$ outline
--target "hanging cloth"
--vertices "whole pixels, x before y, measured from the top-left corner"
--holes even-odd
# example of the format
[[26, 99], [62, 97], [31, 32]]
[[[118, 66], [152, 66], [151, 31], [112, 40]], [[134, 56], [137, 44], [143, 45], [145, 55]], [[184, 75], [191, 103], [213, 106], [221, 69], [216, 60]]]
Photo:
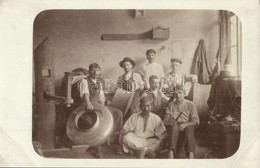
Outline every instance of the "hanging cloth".
[[202, 84], [206, 84], [210, 82], [211, 68], [209, 67], [209, 63], [207, 59], [206, 52], [205, 43], [203, 39], [202, 38], [199, 42], [198, 46], [195, 52], [194, 60], [194, 75], [195, 73], [198, 77], [198, 83]]
[[230, 51], [231, 45], [231, 22], [230, 20], [231, 12], [227, 11], [220, 10], [219, 12], [220, 18], [219, 16], [220, 24], [219, 22], [220, 33], [219, 46], [216, 57], [216, 64], [211, 77], [211, 82], [215, 82], [214, 81], [220, 73], [220, 71], [224, 70], [224, 66], [232, 63], [231, 56], [231, 49]]

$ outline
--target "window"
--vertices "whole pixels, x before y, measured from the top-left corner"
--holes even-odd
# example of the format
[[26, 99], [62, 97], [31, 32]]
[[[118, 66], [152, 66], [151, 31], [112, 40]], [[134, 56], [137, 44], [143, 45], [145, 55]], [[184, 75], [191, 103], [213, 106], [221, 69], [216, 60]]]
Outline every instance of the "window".
[[237, 16], [236, 15], [232, 15], [230, 19], [231, 23], [231, 53], [232, 65], [232, 69], [231, 71], [232, 75], [237, 76], [237, 78], [241, 78], [241, 65], [242, 67], [241, 60], [242, 60], [241, 53], [241, 23]]

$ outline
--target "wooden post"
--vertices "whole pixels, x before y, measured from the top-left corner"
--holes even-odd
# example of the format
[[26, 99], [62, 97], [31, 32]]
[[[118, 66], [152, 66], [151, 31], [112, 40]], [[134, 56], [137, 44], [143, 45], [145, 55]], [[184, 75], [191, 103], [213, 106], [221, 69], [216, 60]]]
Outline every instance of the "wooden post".
[[36, 91], [35, 89], [36, 101], [36, 113], [38, 114], [37, 123], [37, 139], [42, 145], [43, 149], [51, 149], [55, 147], [55, 122], [56, 118], [55, 109], [55, 105], [53, 100], [48, 100], [44, 98], [44, 93], [47, 92], [54, 95], [55, 93], [55, 89], [54, 62], [53, 58], [52, 47], [50, 39], [48, 37], [39, 44], [39, 45], [34, 51], [35, 74], [35, 85]]

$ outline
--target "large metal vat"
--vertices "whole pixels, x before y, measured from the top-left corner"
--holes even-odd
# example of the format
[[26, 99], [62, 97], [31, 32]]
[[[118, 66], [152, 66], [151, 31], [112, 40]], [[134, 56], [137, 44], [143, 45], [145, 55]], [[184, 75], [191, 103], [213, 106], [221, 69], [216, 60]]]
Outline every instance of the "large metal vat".
[[86, 111], [85, 106], [81, 106], [74, 110], [70, 115], [69, 119], [68, 119], [66, 128], [67, 134], [70, 140], [76, 145], [89, 145], [90, 147], [99, 145], [104, 143], [112, 132], [114, 124], [113, 118], [111, 113], [106, 107], [102, 105], [97, 102], [92, 102], [93, 107], [94, 105], [94, 110], [92, 111]]

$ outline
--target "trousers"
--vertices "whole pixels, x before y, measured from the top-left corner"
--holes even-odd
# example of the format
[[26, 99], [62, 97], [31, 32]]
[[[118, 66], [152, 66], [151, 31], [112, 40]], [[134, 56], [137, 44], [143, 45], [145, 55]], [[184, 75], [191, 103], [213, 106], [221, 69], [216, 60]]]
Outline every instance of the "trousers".
[[131, 132], [127, 134], [123, 136], [122, 135], [122, 139], [121, 144], [122, 142], [124, 152], [128, 153], [130, 149], [131, 150], [137, 150], [141, 148], [148, 149], [155, 151], [158, 151], [160, 148], [162, 140], [155, 138], [147, 139], [136, 136], [134, 133]]
[[179, 125], [177, 124], [172, 125], [174, 126], [166, 126], [167, 131], [168, 135], [168, 147], [176, 153], [176, 151], [182, 149], [182, 148], [184, 144], [186, 155], [190, 154], [188, 153], [190, 152], [195, 152], [195, 139], [194, 134], [195, 130], [195, 126], [189, 126], [187, 127], [182, 131], [179, 130]]
[[113, 132], [119, 132], [121, 129], [123, 125], [123, 115], [122, 111], [119, 110], [111, 106], [105, 106], [108, 108], [112, 115], [114, 120], [114, 128]]

